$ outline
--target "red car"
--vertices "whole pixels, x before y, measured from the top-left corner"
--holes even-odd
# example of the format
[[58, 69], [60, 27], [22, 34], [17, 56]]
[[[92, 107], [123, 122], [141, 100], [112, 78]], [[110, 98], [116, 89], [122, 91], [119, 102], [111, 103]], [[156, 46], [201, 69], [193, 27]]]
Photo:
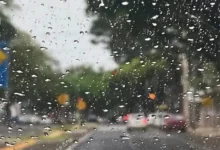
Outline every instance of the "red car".
[[165, 118], [165, 129], [172, 130], [178, 130], [185, 131], [186, 127], [186, 121], [185, 121], [183, 116], [179, 115], [170, 115], [166, 117]]

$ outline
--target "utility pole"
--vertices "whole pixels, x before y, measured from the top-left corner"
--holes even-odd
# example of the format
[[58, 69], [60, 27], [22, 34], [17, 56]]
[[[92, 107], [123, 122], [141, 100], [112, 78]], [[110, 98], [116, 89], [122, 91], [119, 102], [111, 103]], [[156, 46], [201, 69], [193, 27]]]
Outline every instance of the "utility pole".
[[181, 76], [182, 81], [180, 82], [182, 82], [183, 92], [183, 97], [182, 104], [183, 108], [182, 112], [184, 116], [184, 117], [186, 120], [186, 124], [189, 125], [189, 102], [187, 98], [187, 92], [189, 88], [189, 66], [188, 61], [186, 55], [187, 54], [181, 54], [179, 55], [182, 66], [182, 78]]

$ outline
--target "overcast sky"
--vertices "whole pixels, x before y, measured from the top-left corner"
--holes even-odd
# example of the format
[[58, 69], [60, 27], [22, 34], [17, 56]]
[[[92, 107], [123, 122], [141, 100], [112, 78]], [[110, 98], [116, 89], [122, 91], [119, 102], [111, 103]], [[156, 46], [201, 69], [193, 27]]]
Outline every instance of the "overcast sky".
[[62, 69], [72, 65], [75, 66], [83, 64], [88, 64], [92, 66], [96, 69], [102, 66], [107, 70], [115, 68], [116, 64], [110, 55], [110, 52], [104, 49], [104, 45], [92, 45], [90, 42], [92, 36], [84, 32], [88, 31], [88, 33], [91, 26], [92, 20], [93, 19], [86, 16], [85, 11], [86, 5], [85, 0], [21, 0], [14, 0], [15, 3], [20, 6], [20, 10], [11, 10], [10, 15], [12, 22], [18, 27], [25, 31], [30, 33], [32, 36], [36, 36], [36, 40], [43, 46], [48, 48], [47, 52], [54, 57], [60, 61]]

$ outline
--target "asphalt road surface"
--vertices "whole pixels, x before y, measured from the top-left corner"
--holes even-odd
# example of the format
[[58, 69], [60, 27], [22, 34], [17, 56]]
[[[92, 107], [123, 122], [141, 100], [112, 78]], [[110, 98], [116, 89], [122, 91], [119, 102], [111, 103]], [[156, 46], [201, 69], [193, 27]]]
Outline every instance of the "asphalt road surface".
[[4, 137], [11, 136], [19, 136], [28, 134], [28, 135], [32, 134], [36, 134], [37, 133], [42, 132], [43, 129], [45, 125], [19, 125], [9, 126], [5, 126], [1, 125], [0, 128], [0, 134], [1, 138], [3, 135]]
[[66, 150], [215, 150], [204, 146], [204, 145], [193, 142], [190, 137], [188, 137], [182, 133], [175, 132], [173, 133], [167, 133], [157, 129], [151, 128], [144, 132], [140, 131], [126, 132], [126, 127], [124, 126], [103, 126], [98, 129], [99, 130], [94, 131], [85, 137], [78, 143], [73, 145]]

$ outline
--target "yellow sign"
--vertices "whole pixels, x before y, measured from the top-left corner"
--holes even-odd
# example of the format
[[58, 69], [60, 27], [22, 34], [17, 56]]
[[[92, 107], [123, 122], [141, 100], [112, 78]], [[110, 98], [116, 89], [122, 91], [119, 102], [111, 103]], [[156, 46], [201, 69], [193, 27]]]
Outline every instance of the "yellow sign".
[[212, 99], [208, 97], [209, 98], [206, 98], [202, 99], [201, 103], [203, 103], [201, 104], [207, 107], [211, 106], [213, 103], [213, 99]]
[[3, 52], [4, 51], [0, 49], [0, 64], [7, 58], [6, 54]]
[[66, 104], [69, 100], [69, 95], [67, 94], [60, 94], [57, 98], [58, 103], [61, 105], [62, 105]]
[[77, 105], [77, 109], [81, 110], [85, 110], [87, 106], [86, 107], [86, 102], [81, 98], [79, 98], [78, 101]]

